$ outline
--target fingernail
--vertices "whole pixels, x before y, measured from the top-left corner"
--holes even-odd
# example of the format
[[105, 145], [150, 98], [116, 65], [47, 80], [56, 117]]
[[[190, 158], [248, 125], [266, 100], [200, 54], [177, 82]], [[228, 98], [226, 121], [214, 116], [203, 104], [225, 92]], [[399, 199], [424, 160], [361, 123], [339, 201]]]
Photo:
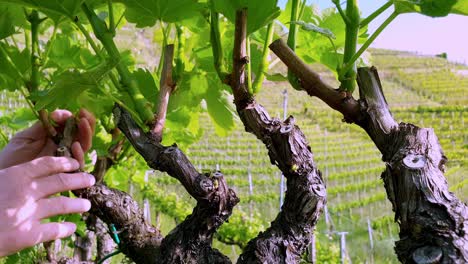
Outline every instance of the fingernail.
[[83, 199], [85, 203], [85, 211], [89, 211], [91, 208], [91, 202], [89, 200], [85, 199]]
[[96, 182], [96, 180], [94, 176], [90, 174], [88, 174], [88, 175], [90, 182], [90, 186], [93, 186]]

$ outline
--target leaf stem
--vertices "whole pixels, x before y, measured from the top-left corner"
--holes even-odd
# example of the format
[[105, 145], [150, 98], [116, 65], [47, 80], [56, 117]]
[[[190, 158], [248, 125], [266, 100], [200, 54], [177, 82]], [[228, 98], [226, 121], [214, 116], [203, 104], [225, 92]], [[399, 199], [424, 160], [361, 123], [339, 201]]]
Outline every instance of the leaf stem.
[[34, 107], [33, 102], [29, 99], [28, 98], [28, 97], [24, 91], [22, 86], [19, 90], [20, 92], [23, 96], [30, 109], [35, 116], [39, 119], [40, 117], [38, 113], [36, 111]]
[[332, 1], [335, 5], [338, 11], [346, 25], [350, 24], [350, 20], [349, 19], [345, 13], [342, 8], [339, 0], [332, 0]]
[[262, 85], [264, 79], [265, 73], [268, 69], [268, 57], [270, 53], [269, 45], [272, 41], [273, 35], [273, 31], [274, 27], [272, 22], [267, 26], [267, 30], [265, 40], [263, 47], [262, 60], [261, 60], [258, 68], [255, 75], [256, 77], [254, 81], [252, 91], [253, 89], [253, 94], [257, 94], [259, 92]]
[[[87, 41], [97, 56], [104, 62], [105, 58], [101, 51], [98, 47], [94, 40], [91, 36], [89, 32], [87, 30], [82, 24], [77, 21], [75, 24], [85, 37]], [[111, 81], [118, 91], [119, 89], [120, 91], [120, 85], [118, 80], [116, 76], [110, 71], [108, 75]]]
[[52, 35], [49, 41], [49, 44], [47, 48], [43, 57], [44, 61], [42, 64], [43, 68], [46, 65], [49, 57], [50, 51], [51, 51], [56, 39], [57, 30], [58, 28], [57, 24], [55, 24], [54, 27]]
[[14, 36], [14, 34], [10, 36], [11, 39], [16, 48], [20, 49], [19, 48], [18, 44]]
[[370, 45], [391, 22], [398, 16], [398, 12], [393, 12], [377, 29], [352, 57], [349, 59], [349, 63], [345, 64], [342, 70], [342, 74], [343, 73], [350, 69], [356, 61], [367, 49]]
[[362, 28], [369, 24], [372, 21], [386, 10], [393, 5], [393, 1], [388, 1], [382, 6], [366, 18], [360, 22], [360, 28]]
[[121, 82], [130, 95], [135, 105], [137, 111], [146, 124], [150, 124], [153, 120], [153, 114], [149, 106], [150, 105], [139, 89], [136, 81], [132, 77], [130, 72], [126, 66], [120, 63], [121, 57], [120, 53], [114, 42], [112, 34], [109, 30], [104, 22], [97, 16], [95, 12], [86, 5], [84, 2], [81, 7], [88, 19], [93, 29], [96, 38], [100, 40], [107, 52], [111, 60], [117, 62], [116, 68], [121, 78]]
[[160, 21], [160, 23], [163, 39], [163, 41], [161, 51], [160, 58], [157, 70], [157, 75], [160, 79], [161, 77], [164, 61], [164, 57], [165, 51], [168, 41], [168, 35], [167, 31], [170, 30], [169, 26], [170, 26], [169, 22], [165, 28], [164, 23], [161, 19]]
[[0, 51], [5, 57], [7, 61], [10, 65], [17, 73], [18, 75], [25, 84], [28, 82], [28, 81], [14, 63], [7, 51], [5, 50], [4, 46], [0, 44]]
[[[5, 57], [7, 61], [10, 65], [17, 73], [18, 75], [21, 79], [25, 87], [27, 85], [28, 81], [23, 75], [13, 62], [11, 58], [3, 46], [3, 45], [0, 44], [0, 51]], [[33, 105], [31, 101], [28, 98], [23, 89], [23, 87], [20, 87], [20, 91], [28, 105], [31, 110], [36, 117], [39, 118], [39, 116], [35, 110]]]

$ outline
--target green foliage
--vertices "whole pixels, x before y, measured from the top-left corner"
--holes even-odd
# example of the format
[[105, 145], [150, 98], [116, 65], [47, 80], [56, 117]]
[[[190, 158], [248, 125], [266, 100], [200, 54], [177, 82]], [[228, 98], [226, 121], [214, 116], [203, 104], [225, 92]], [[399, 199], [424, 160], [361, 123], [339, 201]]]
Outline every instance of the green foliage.
[[210, 86], [206, 95], [206, 99], [208, 112], [213, 121], [215, 125], [215, 129], [218, 135], [225, 136], [227, 135], [227, 132], [233, 129], [235, 125], [234, 120], [234, 116], [235, 110], [231, 100], [229, 100], [229, 94], [225, 92], [218, 89], [214, 89]]
[[63, 17], [74, 18], [80, 11], [80, 6], [83, 0], [62, 0], [64, 1], [56, 0], [46, 0], [42, 1], [28, 0], [0, 0], [0, 3], [4, 2], [9, 3], [13, 3], [32, 8], [39, 10], [45, 14], [50, 18], [56, 22], [60, 21]]
[[232, 216], [229, 218], [229, 222], [222, 225], [218, 231], [216, 237], [222, 242], [231, 244], [232, 243], [238, 245], [242, 248], [244, 248], [250, 240], [257, 236], [260, 232], [265, 230], [265, 224], [266, 224], [262, 218], [258, 213], [254, 215], [250, 216], [243, 212], [236, 208], [234, 208]]
[[252, 33], [265, 26], [278, 17], [281, 11], [277, 5], [277, 0], [257, 0], [253, 1], [249, 0], [229, 0], [221, 1], [213, 0], [213, 6], [215, 11], [222, 14], [226, 17], [233, 23], [235, 23], [235, 13], [237, 9], [247, 8], [248, 22], [247, 26], [247, 30], [248, 34]]
[[[346, 25], [338, 11], [334, 8], [328, 8], [321, 11], [316, 5], [309, 5], [304, 7], [304, 13], [300, 21], [291, 22], [296, 23], [302, 26], [301, 28], [308, 32], [301, 32], [297, 37], [297, 45], [296, 54], [308, 63], [321, 63], [337, 74], [343, 62], [343, 57], [345, 42]], [[366, 26], [360, 30], [358, 43], [362, 43], [366, 41], [368, 36]], [[281, 23], [288, 23], [290, 19], [286, 16], [280, 18]], [[285, 14], [291, 9], [289, 1], [286, 7]], [[312, 50], [315, 52], [310, 52]]]
[[0, 40], [10, 36], [17, 32], [15, 27], [20, 27], [26, 25], [26, 19], [24, 15], [24, 11], [20, 7], [16, 5], [5, 3], [0, 2], [0, 14], [2, 14], [0, 17]]
[[37, 120], [37, 118], [31, 110], [32, 109], [26, 108], [17, 108], [14, 113], [9, 114], [0, 116], [0, 125], [7, 127], [13, 130], [17, 130], [22, 129], [26, 127], [36, 120]]
[[4, 264], [9, 264], [26, 263], [23, 261], [30, 260], [31, 260], [31, 263], [38, 258], [38, 252], [37, 247], [31, 247], [26, 249], [25, 249], [18, 252], [9, 256], [4, 259]]
[[99, 63], [99, 61], [97, 57], [91, 53], [91, 51], [83, 46], [83, 43], [80, 43], [73, 38], [76, 37], [72, 35], [58, 34], [55, 39], [51, 39], [47, 44], [47, 50], [49, 51], [46, 64], [43, 68], [49, 68], [56, 69], [60, 72], [70, 69], [81, 69], [85, 70], [91, 65], [95, 65]]
[[24, 84], [23, 76], [25, 79], [29, 74], [28, 70], [29, 70], [31, 66], [30, 59], [30, 53], [28, 49], [21, 50], [13, 46], [7, 45], [3, 43], [0, 43], [0, 91], [5, 89], [10, 91], [19, 90]]
[[179, 0], [175, 1], [171, 0], [121, 0], [121, 2], [125, 4], [126, 8], [125, 15], [128, 21], [136, 24], [137, 27], [146, 27], [155, 25], [158, 20], [166, 22], [179, 22], [193, 17], [199, 14], [202, 6], [198, 1], [190, 0]]
[[[55, 83], [52, 88], [44, 93], [43, 91], [32, 95], [32, 99], [36, 102], [35, 108], [37, 109], [48, 108], [46, 109], [64, 108], [73, 110], [77, 110], [81, 107], [89, 108], [91, 110], [97, 110], [94, 106], [96, 102], [92, 97], [100, 90], [101, 80], [115, 67], [115, 62], [109, 61], [103, 63], [84, 72], [74, 71], [67, 71], [57, 76]], [[73, 83], [73, 87], [69, 86]], [[93, 111], [97, 113], [101, 111]], [[69, 98], [75, 98], [72, 100]]]
[[341, 259], [340, 258], [340, 252], [337, 243], [320, 243], [320, 242], [316, 244], [317, 252], [317, 263], [330, 264], [336, 263], [340, 263]]
[[417, 1], [399, 0], [395, 0], [394, 3], [395, 7], [395, 11], [399, 13], [412, 13], [414, 12], [433, 17], [442, 17], [446, 16], [451, 13], [454, 13], [462, 15], [468, 15], [468, 1], [464, 0], [456, 1], [458, 0], [425, 0]]

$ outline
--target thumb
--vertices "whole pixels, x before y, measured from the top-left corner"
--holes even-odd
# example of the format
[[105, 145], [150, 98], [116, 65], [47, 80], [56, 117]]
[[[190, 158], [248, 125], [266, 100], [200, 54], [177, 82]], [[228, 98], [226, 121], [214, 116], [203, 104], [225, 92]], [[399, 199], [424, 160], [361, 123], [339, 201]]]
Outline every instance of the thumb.
[[17, 140], [29, 140], [33, 141], [45, 138], [47, 134], [41, 122], [36, 122], [34, 125], [16, 134], [12, 139], [12, 141]]

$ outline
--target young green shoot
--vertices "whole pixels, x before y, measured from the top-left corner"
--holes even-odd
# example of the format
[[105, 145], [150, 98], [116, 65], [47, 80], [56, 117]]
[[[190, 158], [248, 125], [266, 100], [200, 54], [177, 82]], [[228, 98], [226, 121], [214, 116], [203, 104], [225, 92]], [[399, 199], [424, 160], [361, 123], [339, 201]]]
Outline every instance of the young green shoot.
[[360, 18], [359, 9], [357, 2], [357, 0], [348, 0], [347, 5], [345, 18], [346, 27], [345, 40], [345, 44], [343, 60], [343, 65], [349, 65], [346, 70], [342, 70], [342, 74], [339, 75], [339, 80], [341, 83], [340, 89], [352, 93], [356, 86], [356, 80], [357, 72], [356, 63], [351, 60], [353, 56], [356, 52], [359, 29]]
[[347, 64], [345, 64], [341, 70], [340, 75], [344, 74], [351, 69], [356, 62], [359, 58], [367, 49], [370, 45], [391, 22], [398, 16], [398, 13], [394, 12], [377, 28], [377, 29], [369, 38], [360, 48], [349, 60]]
[[[288, 35], [287, 44], [294, 52], [296, 48], [297, 31], [297, 27], [295, 23], [290, 23], [289, 33]], [[292, 0], [292, 7], [291, 12], [290, 21], [298, 21], [299, 19], [299, 9], [300, 1], [298, 0]], [[300, 86], [298, 78], [288, 69], [288, 72], [287, 77], [289, 82], [294, 89], [299, 90], [303, 90]]]
[[270, 53], [269, 45], [272, 41], [273, 37], [274, 26], [273, 22], [267, 26], [267, 30], [263, 47], [262, 56], [259, 66], [255, 74], [256, 77], [252, 85], [252, 90], [253, 94], [257, 94], [259, 92], [262, 85], [264, 79], [265, 73], [268, 69], [268, 57]]

